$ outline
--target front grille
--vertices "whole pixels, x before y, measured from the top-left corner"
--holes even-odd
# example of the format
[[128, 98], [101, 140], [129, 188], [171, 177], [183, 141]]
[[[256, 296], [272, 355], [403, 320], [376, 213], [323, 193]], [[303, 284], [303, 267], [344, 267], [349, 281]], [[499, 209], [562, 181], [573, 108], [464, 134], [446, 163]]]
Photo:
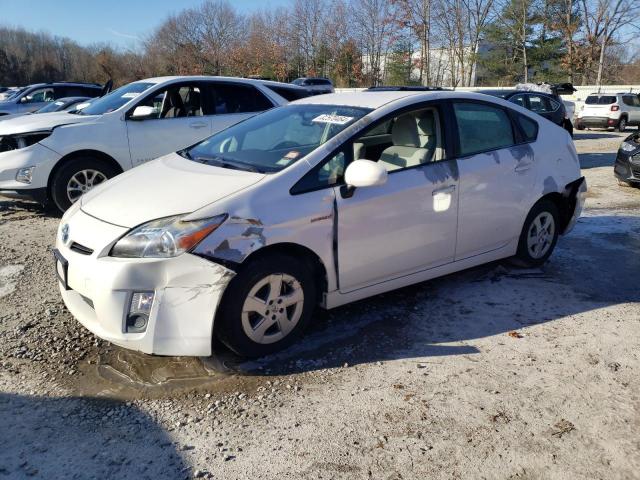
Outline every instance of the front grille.
[[635, 164], [640, 165], [640, 153], [638, 153], [629, 158], [631, 162], [631, 163]]
[[70, 250], [83, 255], [91, 255], [93, 252], [93, 250], [87, 247], [75, 242], [74, 242], [69, 246]]
[[636, 167], [632, 166], [631, 169], [631, 171], [634, 177], [640, 178], [640, 167]]

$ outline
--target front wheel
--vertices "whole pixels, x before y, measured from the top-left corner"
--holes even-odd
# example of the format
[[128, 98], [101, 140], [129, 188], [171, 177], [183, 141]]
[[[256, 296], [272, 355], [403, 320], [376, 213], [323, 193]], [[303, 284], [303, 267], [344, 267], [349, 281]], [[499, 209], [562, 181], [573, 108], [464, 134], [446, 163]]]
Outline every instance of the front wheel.
[[519, 240], [518, 249], [514, 259], [518, 265], [526, 267], [536, 267], [541, 265], [547, 261], [556, 245], [559, 233], [558, 230], [558, 210], [555, 204], [549, 200], [543, 199], [534, 205], [526, 219]]
[[221, 341], [237, 354], [247, 357], [258, 357], [278, 351], [292, 344], [300, 335], [311, 319], [316, 301], [316, 291], [314, 278], [311, 270], [306, 263], [286, 255], [275, 254], [256, 260], [240, 271], [229, 284], [216, 319], [215, 333]]
[[118, 173], [113, 167], [106, 162], [100, 159], [92, 157], [79, 157], [66, 162], [55, 174], [52, 180], [51, 187], [51, 199], [57, 210], [63, 213], [84, 194], [99, 184], [114, 176]]

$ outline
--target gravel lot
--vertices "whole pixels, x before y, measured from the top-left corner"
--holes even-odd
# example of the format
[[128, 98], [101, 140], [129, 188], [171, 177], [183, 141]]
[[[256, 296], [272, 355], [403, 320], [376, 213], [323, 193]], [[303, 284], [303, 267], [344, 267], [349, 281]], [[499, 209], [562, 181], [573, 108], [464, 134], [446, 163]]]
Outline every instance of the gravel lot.
[[318, 315], [310, 332], [296, 348], [263, 360], [244, 363], [223, 349], [210, 359], [152, 357], [124, 351], [95, 338], [72, 319], [59, 298], [50, 251], [58, 221], [35, 205], [0, 197], [0, 478], [168, 478], [448, 479], [453, 478], [546, 479], [640, 479], [640, 291], [640, 189], [618, 187], [611, 171], [616, 150], [624, 134], [588, 130], [575, 136], [590, 191], [585, 214], [571, 234], [561, 239], [551, 261], [540, 270], [519, 270], [500, 262], [441, 278]]

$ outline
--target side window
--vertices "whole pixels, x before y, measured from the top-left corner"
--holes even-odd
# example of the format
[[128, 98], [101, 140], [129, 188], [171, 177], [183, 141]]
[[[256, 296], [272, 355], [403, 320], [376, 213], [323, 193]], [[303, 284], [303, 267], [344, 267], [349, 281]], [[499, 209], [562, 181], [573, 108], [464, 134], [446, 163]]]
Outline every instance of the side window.
[[444, 159], [443, 141], [439, 109], [435, 107], [427, 107], [419, 110], [408, 112], [374, 126], [366, 131], [353, 142], [353, 151], [354, 159], [366, 159], [381, 162], [389, 172], [415, 167], [435, 161]]
[[331, 158], [316, 166], [310, 171], [291, 189], [291, 193], [293, 194], [316, 190], [333, 186], [343, 182], [344, 172], [346, 168], [346, 156], [344, 152], [340, 151]]
[[553, 107], [551, 102], [549, 98], [536, 95], [529, 95], [529, 100], [530, 110], [531, 110], [537, 113], [547, 113], [551, 112], [555, 110]]
[[202, 116], [201, 94], [199, 85], [181, 85], [179, 86], [173, 86], [153, 93], [136, 105], [136, 107], [143, 106], [151, 107], [153, 109], [151, 114], [146, 118], [151, 119], [164, 119], [179, 118], [191, 116]]
[[259, 91], [254, 87], [250, 85], [214, 84], [212, 87], [213, 108], [211, 108], [211, 114], [227, 114], [244, 113], [264, 111], [273, 107], [273, 104]]
[[514, 137], [512, 125], [509, 117], [504, 109], [486, 104], [455, 102], [454, 107], [454, 112], [457, 123], [459, 143], [459, 155], [462, 157], [510, 146], [514, 144]]
[[522, 133], [524, 142], [528, 142], [535, 141], [537, 137], [538, 129], [538, 124], [533, 120], [523, 115], [519, 114], [515, 112], [511, 112], [513, 117], [520, 128]]
[[515, 95], [509, 99], [510, 102], [521, 106], [526, 108], [524, 95], [520, 94], [516, 94], [518, 95]]
[[31, 92], [24, 97], [23, 98], [23, 103], [36, 103], [49, 102], [54, 101], [54, 92], [53, 88], [41, 88], [43, 89], [38, 89]]

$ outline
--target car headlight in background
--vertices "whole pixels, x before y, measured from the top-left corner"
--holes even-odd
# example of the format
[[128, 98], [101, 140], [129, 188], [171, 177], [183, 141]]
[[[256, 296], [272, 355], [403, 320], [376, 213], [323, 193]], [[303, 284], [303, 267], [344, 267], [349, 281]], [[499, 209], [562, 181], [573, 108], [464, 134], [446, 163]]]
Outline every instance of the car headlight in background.
[[48, 130], [46, 131], [41, 131], [10, 135], [0, 136], [0, 153], [20, 149], [25, 148], [41, 141], [51, 135], [52, 131]]
[[631, 143], [625, 141], [625, 142], [622, 143], [620, 149], [626, 152], [630, 152], [640, 148], [640, 145]]
[[189, 251], [226, 220], [227, 214], [205, 219], [189, 221], [182, 220], [184, 215], [162, 218], [145, 223], [131, 230], [115, 244], [110, 253], [111, 257], [136, 258], [167, 258], [174, 257]]

